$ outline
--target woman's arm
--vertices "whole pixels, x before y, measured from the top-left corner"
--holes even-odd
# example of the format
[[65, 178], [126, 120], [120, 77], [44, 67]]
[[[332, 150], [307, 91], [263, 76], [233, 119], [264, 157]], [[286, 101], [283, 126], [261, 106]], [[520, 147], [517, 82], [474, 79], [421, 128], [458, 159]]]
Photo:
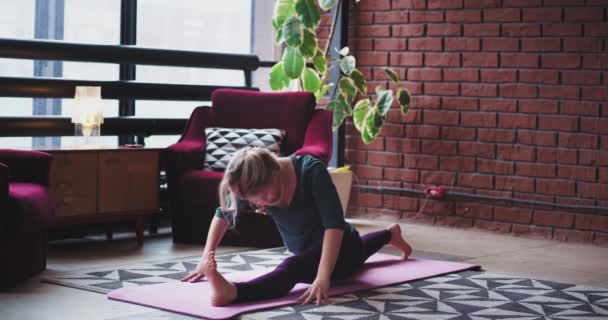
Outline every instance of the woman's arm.
[[206, 258], [211, 251], [215, 251], [228, 228], [227, 222], [223, 218], [214, 217], [211, 223], [207, 237], [206, 243], [201, 259], [196, 267], [191, 274], [181, 279], [181, 281], [196, 282], [205, 276], [203, 270], [203, 266], [206, 262]]
[[309, 288], [303, 295], [299, 297], [298, 302], [305, 304], [309, 303], [314, 299], [316, 300], [316, 304], [329, 303], [328, 293], [331, 281], [331, 276], [335, 267], [337, 259], [339, 254], [343, 236], [343, 229], [331, 228], [325, 230], [324, 234], [321, 257], [316, 278]]
[[341, 229], [335, 229], [326, 229], [324, 233], [321, 258], [317, 274], [317, 278], [325, 279], [330, 280], [338, 257], [342, 241], [344, 231]]
[[213, 251], [217, 248], [223, 236], [228, 228], [227, 222], [223, 218], [214, 217], [212, 220], [209, 231], [207, 237], [203, 254], [205, 256], [207, 252]]

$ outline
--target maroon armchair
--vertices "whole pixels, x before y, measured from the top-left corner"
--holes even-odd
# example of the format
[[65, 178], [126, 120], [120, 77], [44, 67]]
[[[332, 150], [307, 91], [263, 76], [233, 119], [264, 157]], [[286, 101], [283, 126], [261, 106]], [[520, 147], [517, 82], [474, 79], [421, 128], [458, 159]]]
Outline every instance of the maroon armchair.
[[[172, 221], [172, 231], [174, 242], [203, 243], [206, 239], [208, 229], [218, 204], [218, 185], [224, 173], [202, 170], [206, 144], [205, 127], [250, 128], [279, 128], [285, 130], [286, 134], [281, 150], [286, 154], [310, 154], [326, 162], [330, 159], [332, 145], [331, 126], [332, 116], [330, 111], [315, 109], [316, 104], [314, 95], [309, 92], [286, 92], [274, 93], [225, 89], [217, 89], [212, 95], [212, 107], [199, 107], [194, 110], [179, 141], [165, 150], [165, 155], [169, 200], [169, 210]], [[240, 210], [235, 229], [229, 231], [224, 237], [223, 244], [268, 247], [283, 245], [278, 231], [269, 217], [246, 210]]]
[[49, 222], [54, 213], [54, 203], [49, 192], [49, 173], [52, 156], [46, 153], [35, 151], [24, 151], [0, 149], [0, 251], [4, 260], [0, 265], [0, 288], [11, 287], [35, 274], [44, 270], [46, 266], [47, 238], [47, 231]]

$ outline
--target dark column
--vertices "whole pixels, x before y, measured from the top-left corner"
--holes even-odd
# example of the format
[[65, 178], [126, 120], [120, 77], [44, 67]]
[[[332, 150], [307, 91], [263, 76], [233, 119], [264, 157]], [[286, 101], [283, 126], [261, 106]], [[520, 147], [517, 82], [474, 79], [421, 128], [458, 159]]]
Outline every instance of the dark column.
[[[348, 28], [348, 4], [345, 4], [345, 1], [339, 1], [340, 6], [336, 6], [333, 10], [338, 10], [336, 25], [329, 52], [331, 59], [339, 59], [340, 57], [334, 48], [339, 50], [347, 45]], [[338, 167], [344, 165], [345, 143], [345, 125], [343, 125], [333, 132], [333, 140], [332, 157], [329, 164], [331, 166]], [[336, 84], [330, 90], [330, 96], [334, 96], [338, 86], [337, 85], [340, 74], [340, 68], [333, 68], [330, 74], [330, 83]]]
[[[136, 45], [137, 7], [137, 0], [121, 0], [121, 34], [120, 45]], [[135, 116], [135, 100], [131, 98], [124, 98], [119, 100], [119, 116]], [[120, 64], [120, 71], [119, 80], [136, 80], [136, 66], [133, 64]], [[119, 144], [131, 144], [136, 142], [135, 136], [130, 135], [121, 135], [119, 138]], [[142, 140], [137, 143], [143, 143], [143, 138]]]

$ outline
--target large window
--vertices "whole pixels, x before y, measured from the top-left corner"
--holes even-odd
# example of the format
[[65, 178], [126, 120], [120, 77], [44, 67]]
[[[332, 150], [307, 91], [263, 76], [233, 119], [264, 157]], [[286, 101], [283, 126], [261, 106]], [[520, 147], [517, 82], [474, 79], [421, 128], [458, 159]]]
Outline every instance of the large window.
[[[136, 45], [142, 47], [238, 54], [257, 54], [261, 60], [276, 60], [277, 56], [273, 42], [274, 36], [271, 22], [274, 0], [226, 0], [222, 1], [200, 0], [138, 0], [136, 8]], [[121, 2], [125, 0], [0, 0], [0, 38], [57, 40], [78, 43], [103, 44], [119, 44], [121, 37]], [[0, 77], [51, 77], [82, 80], [118, 80], [120, 72], [118, 64], [110, 64], [52, 61], [38, 61], [15, 59], [0, 59]], [[245, 86], [244, 72], [239, 70], [207, 69], [137, 65], [135, 74], [136, 82], [146, 82], [227, 86]], [[0, 108], [0, 117], [54, 116], [71, 117], [73, 99], [21, 98], [0, 98], [0, 104], [11, 107]], [[152, 101], [140, 100], [135, 102], [135, 116], [150, 118], [187, 118], [196, 106], [210, 104], [206, 101]], [[262, 68], [252, 74], [253, 86], [268, 90], [268, 68]], [[119, 116], [118, 101], [104, 100], [104, 117]], [[168, 139], [159, 135], [158, 139]]]
[[[0, 5], [0, 38], [64, 40], [70, 42], [104, 44], [118, 44], [120, 40], [120, 0], [1, 0]], [[0, 59], [0, 76], [15, 77], [55, 77], [71, 79], [110, 80], [118, 80], [119, 71], [117, 64], [110, 64], [52, 61], [36, 61], [16, 59]], [[0, 108], [0, 116], [60, 116], [69, 117], [72, 113], [72, 99], [16, 98], [0, 98], [0, 104], [11, 107]], [[118, 116], [118, 102], [111, 100], [104, 100], [104, 116]]]

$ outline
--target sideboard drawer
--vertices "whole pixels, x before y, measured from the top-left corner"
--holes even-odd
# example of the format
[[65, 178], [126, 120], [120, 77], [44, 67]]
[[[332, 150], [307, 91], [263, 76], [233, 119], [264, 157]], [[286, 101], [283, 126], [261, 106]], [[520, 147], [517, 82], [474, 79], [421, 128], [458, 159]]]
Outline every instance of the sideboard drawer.
[[50, 175], [50, 188], [56, 203], [56, 216], [62, 216], [85, 215], [94, 215], [97, 210], [97, 200], [96, 196], [97, 188], [97, 154], [93, 152], [89, 153], [88, 152], [67, 154], [57, 153], [53, 155], [54, 158]]
[[158, 210], [159, 174], [158, 151], [122, 151], [120, 152], [101, 152], [99, 155], [99, 166], [98, 213], [121, 212], [132, 212]]

